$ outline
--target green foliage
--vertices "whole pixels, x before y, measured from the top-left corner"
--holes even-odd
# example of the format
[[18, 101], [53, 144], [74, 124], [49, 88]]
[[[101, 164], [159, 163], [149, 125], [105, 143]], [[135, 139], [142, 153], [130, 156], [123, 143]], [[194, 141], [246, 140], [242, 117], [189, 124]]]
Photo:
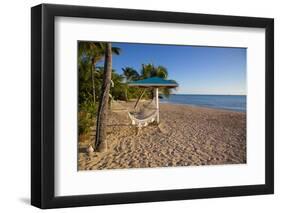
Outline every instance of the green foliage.
[[162, 66], [155, 66], [152, 64], [142, 64], [141, 73], [141, 79], [144, 79], [152, 77], [158, 77], [166, 79], [168, 76], [168, 72], [166, 68]]
[[139, 74], [134, 68], [130, 67], [124, 67], [126, 68], [122, 68], [123, 74], [125, 77], [127, 82], [138, 80], [140, 79], [140, 75]]
[[78, 123], [79, 131], [79, 135], [82, 134], [87, 133], [89, 132], [94, 120], [96, 116], [97, 110], [97, 104], [95, 104], [91, 101], [87, 101], [89, 102], [83, 102], [83, 103], [79, 105]]
[[126, 100], [126, 90], [127, 86], [124, 82], [124, 76], [117, 74], [113, 69], [112, 76], [112, 81], [114, 85], [112, 85], [110, 92], [114, 100]]
[[[103, 79], [104, 68], [95, 66], [104, 59], [105, 49], [106, 43], [102, 42], [94, 42], [80, 41], [78, 44], [78, 67], [79, 89], [79, 95], [78, 99], [79, 109], [79, 134], [89, 133], [91, 127], [94, 123], [100, 98]], [[151, 77], [158, 77], [166, 79], [168, 76], [168, 70], [163, 66], [156, 66], [152, 64], [142, 64], [141, 70], [139, 72], [131, 67], [125, 67], [122, 69], [123, 73], [119, 74], [112, 70], [112, 83], [110, 91], [111, 97], [115, 100], [123, 100], [127, 101], [131, 99], [137, 99], [142, 91], [138, 88], [128, 87], [127, 82], [134, 81]], [[151, 99], [153, 96], [153, 89], [146, 89], [146, 90], [143, 96], [144, 99]], [[167, 97], [171, 94], [171, 89], [166, 88], [160, 88], [159, 93]], [[121, 50], [116, 47], [112, 47], [112, 53], [118, 55], [120, 54]]]
[[[152, 64], [142, 64], [140, 79], [144, 79], [152, 77], [159, 77], [165, 79], [169, 78], [168, 77], [168, 73], [167, 69], [163, 66], [156, 66]], [[172, 89], [166, 88], [160, 88], [158, 92], [166, 97], [169, 97], [172, 91]], [[154, 95], [150, 92], [149, 96], [151, 97]]]
[[92, 90], [91, 71], [91, 65], [88, 60], [83, 60], [79, 61], [78, 75], [79, 79], [79, 100], [79, 104], [84, 103], [82, 102], [88, 101], [92, 99]]

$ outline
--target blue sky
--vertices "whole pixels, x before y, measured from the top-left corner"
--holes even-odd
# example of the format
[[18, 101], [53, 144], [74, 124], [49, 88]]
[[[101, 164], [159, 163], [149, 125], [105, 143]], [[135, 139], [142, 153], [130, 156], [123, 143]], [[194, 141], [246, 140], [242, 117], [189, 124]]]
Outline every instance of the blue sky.
[[190, 46], [166, 45], [145, 44], [123, 43], [112, 43], [112, 46], [121, 48], [121, 54], [118, 56], [113, 56], [113, 67], [118, 73], [122, 73], [122, 68], [127, 66], [132, 67], [138, 71], [141, 69], [141, 64], [151, 63], [155, 65], [161, 65], [167, 68], [169, 74], [168, 79], [176, 80], [179, 84], [179, 87], [175, 93], [182, 94], [213, 94], [242, 95], [246, 94], [246, 48], [230, 48], [212, 47]]

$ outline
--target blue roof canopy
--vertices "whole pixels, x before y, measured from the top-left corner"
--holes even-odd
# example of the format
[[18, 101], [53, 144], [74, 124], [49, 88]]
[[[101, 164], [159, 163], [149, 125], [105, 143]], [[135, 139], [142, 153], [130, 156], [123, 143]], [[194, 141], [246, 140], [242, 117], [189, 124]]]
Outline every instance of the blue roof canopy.
[[147, 78], [142, 80], [132, 81], [128, 83], [128, 86], [133, 87], [162, 87], [173, 88], [178, 87], [178, 83], [176, 81], [172, 80], [168, 80], [158, 77], [150, 77], [152, 78]]

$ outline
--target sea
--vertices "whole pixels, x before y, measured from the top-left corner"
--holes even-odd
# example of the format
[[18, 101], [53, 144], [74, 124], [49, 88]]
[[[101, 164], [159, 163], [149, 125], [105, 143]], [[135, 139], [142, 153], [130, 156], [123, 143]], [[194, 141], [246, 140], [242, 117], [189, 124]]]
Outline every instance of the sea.
[[179, 104], [189, 105], [203, 107], [219, 109], [229, 110], [233, 111], [246, 112], [246, 96], [244, 95], [199, 95], [175, 94], [171, 94], [168, 98], [164, 97], [160, 99], [160, 103], [164, 103]]

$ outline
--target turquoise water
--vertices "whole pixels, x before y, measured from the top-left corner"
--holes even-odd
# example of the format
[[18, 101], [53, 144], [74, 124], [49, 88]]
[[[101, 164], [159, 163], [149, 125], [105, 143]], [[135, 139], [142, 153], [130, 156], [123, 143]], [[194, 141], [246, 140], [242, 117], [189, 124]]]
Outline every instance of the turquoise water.
[[236, 111], [242, 112], [246, 112], [246, 96], [244, 95], [181, 95], [177, 94], [177, 95], [173, 94], [168, 98], [164, 98], [160, 99], [160, 103], [184, 104], [203, 107], [222, 109]]

